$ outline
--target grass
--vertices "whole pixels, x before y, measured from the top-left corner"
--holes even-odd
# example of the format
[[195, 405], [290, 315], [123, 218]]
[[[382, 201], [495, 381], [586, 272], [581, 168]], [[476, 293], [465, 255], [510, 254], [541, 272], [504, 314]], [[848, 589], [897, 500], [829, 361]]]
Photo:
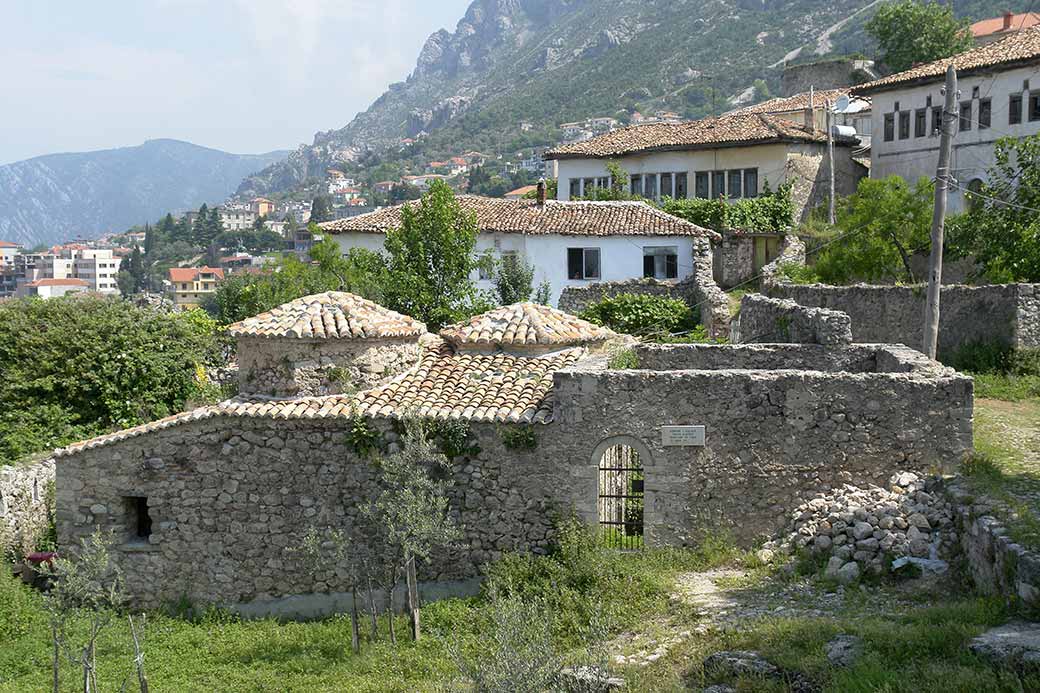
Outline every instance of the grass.
[[[488, 598], [449, 599], [423, 607], [424, 638], [417, 644], [407, 640], [407, 621], [402, 617], [395, 621], [401, 643], [396, 648], [388, 643], [386, 618], [380, 620], [380, 639], [371, 641], [364, 622], [362, 655], [351, 653], [349, 618], [337, 617], [306, 623], [282, 623], [272, 620], [242, 620], [214, 610], [192, 621], [159, 612], [148, 613], [144, 647], [150, 684], [155, 691], [468, 691], [448, 651], [450, 642], [466, 647], [488, 640], [492, 625]], [[590, 620], [606, 623], [609, 635], [666, 612], [675, 574], [741, 560], [745, 555], [723, 541], [706, 541], [699, 550], [657, 549], [621, 553], [601, 547], [592, 532], [564, 527], [558, 549], [549, 556], [509, 555], [489, 568], [489, 575], [503, 595], [546, 606], [540, 617], [551, 623], [554, 644], [563, 654], [586, 646]], [[5, 574], [0, 581], [0, 693], [47, 690], [50, 673], [49, 631], [42, 596]], [[119, 690], [126, 676], [131, 676], [130, 690], [135, 690], [128, 630], [124, 618], [116, 616], [99, 641], [98, 661], [100, 690]], [[62, 665], [63, 690], [75, 691], [78, 672], [72, 664]], [[79, 618], [75, 626], [81, 636], [87, 624]]]

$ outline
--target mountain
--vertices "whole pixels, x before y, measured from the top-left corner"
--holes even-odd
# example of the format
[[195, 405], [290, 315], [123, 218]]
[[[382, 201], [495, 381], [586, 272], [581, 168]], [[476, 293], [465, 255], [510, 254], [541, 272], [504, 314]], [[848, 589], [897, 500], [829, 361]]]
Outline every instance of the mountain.
[[[376, 165], [411, 155], [437, 156], [471, 150], [500, 154], [559, 141], [559, 123], [606, 115], [625, 118], [637, 109], [645, 114], [664, 109], [695, 119], [777, 91], [785, 60], [807, 61], [827, 54], [875, 51], [862, 27], [882, 0], [580, 0], [474, 0], [454, 32], [440, 30], [428, 39], [408, 80], [395, 84], [344, 128], [316, 134], [313, 144], [301, 146], [284, 160], [243, 181], [239, 195], [268, 194], [297, 189], [323, 176], [327, 166]], [[953, 0], [960, 16], [995, 16], [1009, 3], [990, 0]], [[401, 139], [414, 137], [426, 132], [418, 147], [399, 152]], [[521, 120], [529, 124], [522, 133]]]
[[91, 152], [53, 154], [0, 166], [0, 239], [22, 243], [28, 247], [41, 243], [60, 242], [76, 236], [92, 236], [111, 231], [121, 231], [135, 224], [152, 221], [169, 211], [193, 209], [204, 203], [223, 202], [244, 177], [286, 157], [286, 151], [255, 155], [237, 155], [169, 139], [156, 139], [137, 146]]

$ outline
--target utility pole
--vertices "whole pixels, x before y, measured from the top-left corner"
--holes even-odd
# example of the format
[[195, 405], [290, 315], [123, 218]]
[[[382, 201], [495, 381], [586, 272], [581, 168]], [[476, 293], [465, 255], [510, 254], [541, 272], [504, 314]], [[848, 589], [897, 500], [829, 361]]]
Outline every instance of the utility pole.
[[828, 156], [829, 182], [829, 198], [828, 221], [832, 227], [835, 223], [835, 197], [836, 191], [834, 161], [833, 124], [832, 115], [832, 106], [829, 99], [825, 101]]
[[940, 311], [940, 299], [945, 219], [952, 153], [953, 128], [956, 121], [957, 77], [955, 67], [951, 64], [947, 69], [945, 85], [945, 99], [943, 112], [938, 165], [936, 174], [933, 219], [931, 233], [931, 250], [929, 268], [929, 275], [923, 334], [923, 352], [932, 359], [936, 359]]

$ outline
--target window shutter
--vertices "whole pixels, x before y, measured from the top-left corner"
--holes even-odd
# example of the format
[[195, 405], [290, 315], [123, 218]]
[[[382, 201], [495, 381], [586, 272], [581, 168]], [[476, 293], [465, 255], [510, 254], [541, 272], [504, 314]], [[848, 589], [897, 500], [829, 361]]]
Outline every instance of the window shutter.
[[583, 279], [583, 250], [580, 248], [570, 248], [567, 255], [568, 265], [568, 277], [571, 279]]
[[644, 255], [643, 260], [643, 277], [647, 278], [654, 277], [655, 263], [655, 259], [653, 255]]
[[670, 279], [674, 279], [678, 277], [678, 266], [677, 255], [670, 254], [666, 256], [666, 278]]

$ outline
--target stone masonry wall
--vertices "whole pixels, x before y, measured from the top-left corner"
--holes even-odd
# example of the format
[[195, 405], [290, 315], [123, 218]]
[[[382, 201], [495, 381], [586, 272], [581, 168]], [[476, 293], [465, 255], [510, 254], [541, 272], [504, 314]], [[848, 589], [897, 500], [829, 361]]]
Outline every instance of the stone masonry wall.
[[[955, 285], [943, 286], [941, 296], [939, 346], [940, 356], [949, 355], [963, 345], [979, 342], [998, 342], [1017, 347], [1040, 347], [1040, 284], [1013, 284], [1006, 285], [966, 286]], [[773, 281], [763, 287], [763, 292], [773, 297], [790, 299], [804, 306], [813, 306], [842, 311], [851, 317], [853, 338], [858, 342], [887, 343], [902, 343], [916, 348], [921, 344], [926, 286], [879, 286], [862, 284], [853, 286], [801, 285]]]
[[731, 331], [731, 341], [743, 343], [802, 343], [832, 345], [848, 344], [852, 342], [851, 319], [846, 313], [822, 308], [808, 308], [789, 300], [775, 299], [759, 294], [746, 294], [742, 299], [737, 329]]
[[572, 314], [578, 314], [590, 305], [606, 298], [625, 293], [642, 294], [679, 298], [700, 311], [701, 321], [710, 336], [718, 338], [728, 337], [730, 318], [728, 297], [716, 283], [713, 276], [713, 259], [710, 241], [704, 237], [694, 241], [694, 270], [691, 276], [679, 282], [643, 278], [620, 281], [594, 283], [581, 287], [568, 287], [564, 289], [558, 303], [559, 309]]
[[342, 393], [371, 387], [409, 368], [418, 361], [420, 348], [416, 339], [400, 340], [353, 340], [349, 339], [321, 340], [244, 338], [238, 340], [237, 354], [240, 392], [278, 397], [316, 396]]
[[24, 555], [33, 551], [39, 538], [45, 533], [49, 521], [48, 508], [48, 489], [54, 478], [54, 460], [48, 459], [29, 464], [0, 467], [0, 557], [7, 552]]
[[[331, 572], [318, 578], [310, 574], [292, 552], [312, 525], [353, 529], [361, 505], [379, 491], [375, 472], [370, 460], [361, 458], [347, 445], [348, 420], [287, 421], [218, 418], [190, 423], [59, 458], [56, 486], [59, 545], [70, 548], [97, 527], [115, 532], [120, 542], [115, 554], [138, 606], [156, 606], [185, 597], [196, 603], [242, 604], [261, 603], [290, 595], [348, 591], [347, 581]], [[420, 569], [421, 579], [454, 580], [478, 576], [480, 566], [510, 550], [545, 551], [558, 498], [566, 502], [570, 471], [553, 452], [550, 427], [538, 426], [535, 433], [546, 441], [532, 452], [505, 450], [498, 427], [486, 425], [471, 428], [481, 452], [452, 464], [451, 512], [465, 528], [461, 546]], [[146, 497], [153, 530], [147, 542], [133, 538], [134, 514], [126, 498]], [[378, 425], [392, 444], [395, 435], [384, 422]]]
[[722, 233], [723, 239], [715, 248], [714, 262], [715, 276], [719, 286], [734, 287], [754, 278], [755, 244], [756, 234], [746, 234], [730, 231]]
[[[883, 484], [896, 469], [929, 473], [951, 470], [972, 449], [972, 380], [936, 365], [929, 370], [900, 373], [832, 373], [784, 370], [595, 371], [578, 368], [556, 373], [557, 423], [562, 433], [560, 450], [553, 451], [558, 459], [593, 465], [590, 452], [605, 440], [632, 442], [639, 452], [645, 451], [645, 523], [648, 544], [690, 544], [707, 533], [728, 532], [745, 545], [781, 529], [790, 510], [819, 492], [844, 484]], [[662, 425], [705, 425], [705, 447], [663, 447]], [[576, 474], [574, 484], [588, 484], [585, 497], [594, 498], [595, 481]], [[595, 503], [578, 506], [590, 523], [596, 521]]]

